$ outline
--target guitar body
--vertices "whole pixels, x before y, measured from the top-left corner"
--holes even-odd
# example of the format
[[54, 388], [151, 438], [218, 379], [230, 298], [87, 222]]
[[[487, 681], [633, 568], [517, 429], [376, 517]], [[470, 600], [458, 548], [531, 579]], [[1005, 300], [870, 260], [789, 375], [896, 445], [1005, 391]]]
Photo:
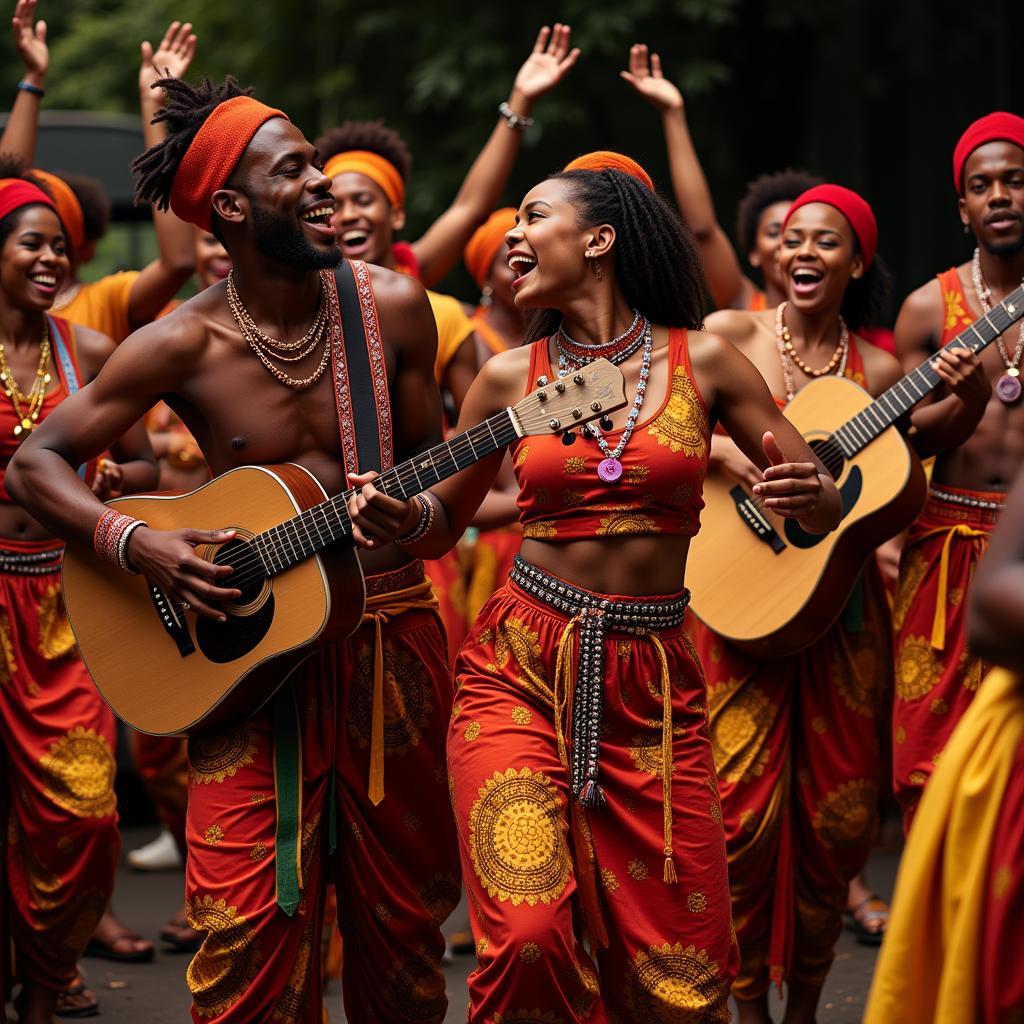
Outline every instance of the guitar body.
[[[845, 464], [836, 482], [843, 500], [843, 518], [837, 530], [820, 537], [808, 534], [793, 520], [786, 520], [758, 506], [746, 491], [719, 472], [710, 473], [705, 484], [701, 531], [691, 544], [686, 571], [687, 584], [693, 595], [690, 607], [706, 626], [743, 650], [759, 656], [782, 656], [797, 652], [814, 642], [837, 620], [851, 594], [860, 572], [877, 547], [910, 525], [924, 506], [927, 484], [919, 460], [895, 427], [889, 427]], [[815, 380], [803, 388], [786, 407], [785, 415], [813, 447], [873, 402], [868, 393], [847, 378], [828, 376]], [[761, 534], [751, 527], [758, 522]]]
[[[63, 596], [81, 655], [103, 697], [118, 716], [142, 732], [161, 735], [197, 732], [250, 715], [263, 705], [314, 647], [342, 639], [358, 628], [365, 602], [363, 574], [355, 551], [348, 542], [334, 544], [286, 571], [246, 586], [238, 603], [224, 606], [229, 620], [223, 625], [171, 606], [152, 593], [145, 577], [114, 572], [89, 549], [68, 545], [63, 565]], [[318, 481], [301, 466], [289, 464], [266, 467], [244, 467], [229, 471], [189, 494], [140, 496], [118, 499], [110, 505], [159, 529], [238, 529], [239, 544], [327, 499]], [[217, 549], [199, 547], [196, 554], [210, 559]]]

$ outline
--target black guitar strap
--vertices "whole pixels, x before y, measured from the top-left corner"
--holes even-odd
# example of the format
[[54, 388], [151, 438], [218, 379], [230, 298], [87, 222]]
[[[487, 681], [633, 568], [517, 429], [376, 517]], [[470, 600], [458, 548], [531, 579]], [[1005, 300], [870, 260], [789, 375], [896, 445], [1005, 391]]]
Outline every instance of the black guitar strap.
[[[372, 327], [376, 327], [376, 316], [371, 296], [361, 297], [357, 286], [356, 272], [365, 277], [367, 289], [369, 276], [364, 263], [354, 267], [350, 261], [344, 259], [335, 270], [341, 317], [342, 341], [341, 365], [335, 360], [335, 393], [338, 401], [343, 450], [351, 452], [351, 439], [344, 436], [346, 429], [354, 433], [356, 465], [346, 467], [363, 472], [371, 469], [379, 472], [390, 467], [390, 443], [386, 452], [382, 445], [379, 367], [373, 365], [365, 321], [367, 306], [372, 312]], [[345, 418], [341, 405], [346, 397], [350, 405], [351, 415]], [[339, 375], [347, 376], [347, 397], [339, 394], [346, 383], [338, 379]], [[387, 403], [385, 375], [383, 400]], [[389, 425], [390, 417], [388, 408], [387, 419]]]

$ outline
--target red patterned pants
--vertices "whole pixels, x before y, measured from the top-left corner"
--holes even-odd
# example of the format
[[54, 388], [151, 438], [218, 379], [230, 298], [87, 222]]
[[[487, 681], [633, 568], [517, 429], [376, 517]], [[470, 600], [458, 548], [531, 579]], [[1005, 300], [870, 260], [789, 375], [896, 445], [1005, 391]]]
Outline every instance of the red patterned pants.
[[[432, 609], [403, 611], [382, 624], [384, 799], [377, 806], [367, 797], [374, 712], [374, 624], [367, 623], [347, 641], [309, 657], [290, 682], [301, 734], [301, 902], [291, 918], [282, 911], [276, 897], [274, 733], [271, 713], [265, 710], [237, 727], [189, 742], [187, 906], [192, 926], [209, 933], [188, 970], [194, 1021], [242, 1022], [277, 1021], [322, 1024], [321, 937], [327, 885], [336, 885], [344, 949], [343, 986], [345, 1011], [351, 1021], [398, 1022], [442, 1022], [447, 1004], [440, 962], [445, 947], [440, 926], [460, 897], [457, 852], [446, 787], [444, 739], [452, 700], [444, 634]], [[396, 573], [368, 579], [368, 594], [383, 586], [394, 591]], [[329, 855], [332, 792], [335, 801], [337, 850]]]
[[74, 979], [77, 963], [111, 894], [119, 848], [115, 795], [114, 720], [77, 655], [60, 594], [59, 546], [0, 540], [0, 564], [25, 559], [29, 565], [51, 565], [50, 571], [30, 575], [11, 568], [0, 570], [0, 778], [3, 788], [3, 880], [0, 945], [13, 941], [13, 967], [17, 977], [61, 992]]
[[[508, 583], [489, 600], [459, 654], [456, 671], [458, 689], [448, 742], [449, 770], [479, 966], [469, 978], [471, 1023], [524, 1021], [653, 1024], [671, 1020], [729, 1021], [727, 1001], [737, 953], [730, 923], [724, 840], [707, 725], [704, 680], [683, 628], [662, 632], [671, 697], [671, 826], [678, 883], [664, 882], [663, 725], [662, 663], [653, 639], [609, 632], [605, 642], [604, 724], [600, 752], [606, 806], [585, 812], [570, 796], [568, 768], [555, 713], [557, 656], [567, 618]], [[607, 946], [590, 952], [583, 945], [585, 930], [593, 940], [600, 927], [607, 933]]]
[[879, 575], [872, 565], [863, 576], [858, 629], [848, 629], [840, 622], [810, 648], [792, 657], [758, 660], [733, 648], [699, 624], [693, 634], [708, 681], [711, 738], [720, 785], [728, 854], [733, 916], [740, 946], [741, 967], [733, 990], [739, 998], [753, 999], [790, 977], [811, 985], [822, 985], [831, 966], [849, 881], [864, 867], [874, 834], [880, 769], [879, 720], [890, 684], [891, 652], [888, 607]]

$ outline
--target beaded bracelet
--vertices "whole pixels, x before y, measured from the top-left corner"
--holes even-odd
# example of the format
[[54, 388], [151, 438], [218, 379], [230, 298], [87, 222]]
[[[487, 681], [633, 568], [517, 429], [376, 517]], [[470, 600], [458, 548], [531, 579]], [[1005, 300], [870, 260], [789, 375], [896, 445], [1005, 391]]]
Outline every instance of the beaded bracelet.
[[402, 546], [414, 543], [426, 535], [433, 525], [435, 516], [435, 507], [428, 497], [422, 494], [417, 494], [414, 499], [420, 503], [422, 508], [420, 519], [412, 529], [403, 535], [395, 539], [394, 543]]
[[502, 102], [499, 106], [499, 114], [504, 118], [506, 123], [509, 128], [525, 131], [534, 125], [534, 120], [528, 116], [516, 114], [512, 109], [507, 102]]
[[99, 556], [129, 574], [137, 574], [127, 559], [127, 541], [131, 533], [140, 526], [147, 525], [145, 522], [119, 512], [109, 507], [101, 516], [96, 525], [94, 533], [94, 548]]

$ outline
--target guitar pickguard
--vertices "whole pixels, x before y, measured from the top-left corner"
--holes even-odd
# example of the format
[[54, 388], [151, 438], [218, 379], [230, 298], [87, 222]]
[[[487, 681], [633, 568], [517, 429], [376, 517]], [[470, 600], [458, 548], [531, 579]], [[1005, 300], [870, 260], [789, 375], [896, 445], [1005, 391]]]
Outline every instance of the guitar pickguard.
[[236, 660], [249, 652], [260, 643], [270, 628], [274, 617], [274, 596], [270, 594], [263, 603], [250, 614], [239, 616], [228, 614], [227, 621], [223, 623], [210, 619], [197, 617], [195, 629], [197, 645], [204, 656], [212, 662], [222, 664]]
[[[851, 467], [846, 481], [839, 487], [842, 509], [841, 520], [845, 519], [855, 506], [860, 497], [863, 487], [863, 476], [859, 467], [855, 465]], [[784, 531], [788, 542], [794, 547], [802, 549], [808, 549], [815, 546], [825, 539], [826, 534], [812, 534], [805, 530], [796, 519], [786, 519], [784, 525]]]

